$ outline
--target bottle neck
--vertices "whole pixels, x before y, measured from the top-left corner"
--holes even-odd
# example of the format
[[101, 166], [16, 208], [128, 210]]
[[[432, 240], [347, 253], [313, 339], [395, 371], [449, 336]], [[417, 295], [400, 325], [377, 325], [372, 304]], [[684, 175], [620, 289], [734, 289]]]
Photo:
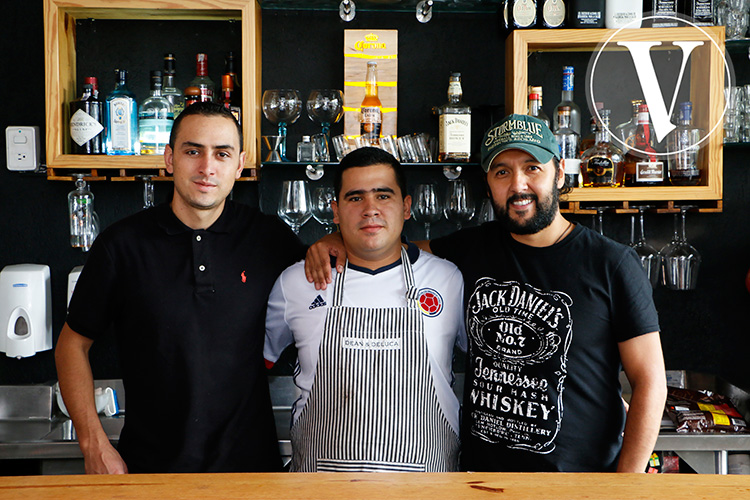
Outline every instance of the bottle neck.
[[596, 134], [596, 140], [595, 138], [596, 143], [610, 143], [610, 134], [608, 128], [608, 123], [600, 123], [597, 129]]
[[462, 89], [460, 81], [450, 81], [448, 89], [448, 99], [450, 103], [457, 103], [461, 101], [462, 95]]
[[170, 74], [165, 74], [163, 78], [163, 87], [166, 88], [170, 87], [168, 88], [174, 87], [174, 75]]
[[570, 116], [566, 114], [564, 115], [559, 113], [558, 118], [558, 128], [561, 129], [566, 129], [570, 128]]
[[377, 73], [375, 67], [368, 65], [366, 79], [366, 89], [365, 87], [366, 96], [378, 96], [377, 79]]
[[197, 61], [196, 70], [196, 76], [200, 77], [204, 77], [207, 76], [207, 62], [204, 58], [203, 60], [199, 60]]

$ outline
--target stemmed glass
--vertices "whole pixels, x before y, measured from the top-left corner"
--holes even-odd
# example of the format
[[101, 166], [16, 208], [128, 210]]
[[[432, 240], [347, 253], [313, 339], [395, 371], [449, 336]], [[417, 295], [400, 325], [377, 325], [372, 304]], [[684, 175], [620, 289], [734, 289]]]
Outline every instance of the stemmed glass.
[[644, 211], [650, 207], [643, 206], [638, 207], [639, 213], [639, 225], [638, 238], [636, 239], [636, 231], [635, 216], [631, 216], [631, 241], [630, 245], [635, 251], [638, 256], [643, 267], [647, 273], [650, 282], [653, 288], [658, 284], [660, 272], [661, 254], [652, 246], [646, 242], [644, 227]]
[[300, 228], [311, 218], [311, 209], [310, 196], [306, 181], [298, 180], [288, 180], [283, 182], [281, 196], [277, 212], [278, 216], [288, 224], [295, 234], [299, 234]]
[[610, 206], [597, 206], [595, 209], [597, 213], [593, 217], [593, 229], [599, 233], [600, 235], [604, 236], [603, 225], [604, 212], [614, 207]]
[[70, 241], [71, 246], [75, 248], [81, 248], [85, 253], [90, 249], [99, 232], [99, 220], [93, 206], [94, 200], [93, 192], [89, 191], [85, 178], [85, 174], [74, 173], [73, 176], [75, 183], [76, 189], [68, 193], [68, 207], [69, 219]]
[[136, 177], [143, 181], [143, 210], [154, 206], [155, 205], [154, 186], [152, 178], [154, 176], [148, 175], [140, 175]]
[[430, 240], [430, 224], [439, 220], [442, 214], [439, 198], [434, 184], [420, 184], [416, 186], [414, 194], [414, 202], [412, 206], [412, 213], [416, 221], [424, 224], [426, 239]]
[[688, 206], [681, 206], [679, 217], [675, 213], [674, 222], [674, 233], [673, 240], [661, 250], [663, 262], [662, 267], [662, 280], [664, 285], [673, 290], [691, 290], [696, 288], [698, 273], [701, 261], [701, 257], [698, 251], [688, 243], [686, 238], [685, 223], [687, 210], [694, 207]]
[[333, 222], [334, 215], [331, 203], [334, 199], [334, 189], [330, 187], [319, 187], [314, 190], [312, 201], [312, 216], [321, 224], [325, 227], [326, 233], [331, 233], [335, 230], [335, 226]]
[[469, 186], [465, 180], [458, 179], [450, 181], [448, 187], [444, 212], [446, 218], [457, 225], [458, 230], [462, 229], [462, 224], [466, 223], [474, 216], [475, 210], [475, 204]]
[[492, 221], [496, 220], [496, 216], [492, 202], [489, 198], [484, 198], [481, 203], [479, 211], [477, 215], [477, 222], [479, 225]]
[[273, 89], [264, 91], [262, 98], [263, 111], [266, 118], [273, 124], [278, 125], [278, 134], [281, 138], [280, 151], [282, 161], [288, 161], [286, 154], [286, 147], [287, 125], [296, 122], [301, 113], [302, 106], [302, 102], [298, 91], [289, 89]]
[[342, 90], [328, 89], [315, 89], [310, 92], [306, 104], [307, 112], [310, 119], [322, 125], [322, 132], [327, 138], [330, 137], [330, 126], [340, 121], [343, 115], [343, 108], [344, 98]]

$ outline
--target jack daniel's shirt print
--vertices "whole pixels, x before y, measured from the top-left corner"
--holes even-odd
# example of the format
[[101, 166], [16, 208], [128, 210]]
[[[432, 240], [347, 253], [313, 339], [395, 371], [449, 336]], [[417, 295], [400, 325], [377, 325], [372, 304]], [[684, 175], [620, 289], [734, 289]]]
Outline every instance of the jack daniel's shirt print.
[[510, 448], [545, 454], [555, 449], [555, 438], [559, 431], [563, 415], [562, 397], [567, 370], [567, 352], [572, 338], [571, 298], [563, 292], [545, 292], [530, 285], [513, 281], [499, 282], [492, 278], [483, 278], [477, 281], [467, 305], [467, 328], [470, 339], [473, 376], [469, 397], [465, 402], [471, 420], [470, 433], [481, 440], [492, 443], [501, 443]]

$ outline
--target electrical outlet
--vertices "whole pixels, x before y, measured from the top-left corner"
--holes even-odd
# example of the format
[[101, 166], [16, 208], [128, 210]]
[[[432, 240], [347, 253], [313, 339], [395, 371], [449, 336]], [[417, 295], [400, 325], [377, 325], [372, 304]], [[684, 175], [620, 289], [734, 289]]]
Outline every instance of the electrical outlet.
[[35, 126], [10, 126], [6, 128], [6, 150], [7, 168], [12, 171], [32, 171], [36, 170], [39, 164], [40, 150], [39, 131], [39, 127]]

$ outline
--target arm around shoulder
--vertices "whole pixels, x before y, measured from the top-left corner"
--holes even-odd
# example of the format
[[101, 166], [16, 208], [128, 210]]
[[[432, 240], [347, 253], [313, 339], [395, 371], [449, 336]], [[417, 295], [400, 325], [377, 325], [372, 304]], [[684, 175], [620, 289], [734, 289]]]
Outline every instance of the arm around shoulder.
[[103, 429], [95, 408], [93, 376], [88, 356], [93, 340], [79, 334], [69, 327], [67, 322], [63, 327], [55, 349], [55, 357], [61, 393], [76, 430], [80, 447], [84, 456], [86, 473], [110, 474], [127, 473], [127, 466], [112, 445]]

